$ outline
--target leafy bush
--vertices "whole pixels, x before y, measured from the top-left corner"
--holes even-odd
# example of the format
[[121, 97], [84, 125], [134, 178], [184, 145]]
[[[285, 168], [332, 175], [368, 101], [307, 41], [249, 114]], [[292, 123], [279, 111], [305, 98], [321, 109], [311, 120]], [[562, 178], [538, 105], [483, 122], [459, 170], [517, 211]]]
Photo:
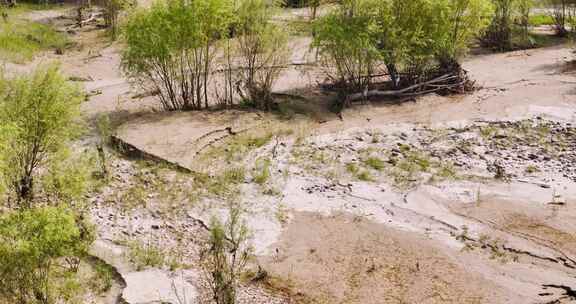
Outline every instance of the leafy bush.
[[47, 207], [20, 211], [13, 211], [0, 216], [0, 296], [12, 303], [41, 303], [45, 304], [56, 303], [66, 296], [64, 287], [58, 285], [68, 284], [67, 278], [76, 270], [64, 261], [71, 259], [79, 259], [83, 257], [94, 238], [93, 234], [78, 223], [78, 219], [71, 211], [58, 207]]
[[135, 2], [130, 0], [104, 0], [103, 3], [105, 24], [108, 29], [111, 36], [114, 41], [117, 38], [118, 34], [120, 12], [125, 9], [135, 5]]
[[436, 15], [443, 16], [435, 19], [434, 24], [436, 24], [434, 31], [432, 42], [435, 58], [443, 68], [448, 68], [459, 61], [467, 52], [469, 48], [470, 42], [480, 35], [489, 25], [489, 20], [485, 17], [490, 15], [492, 8], [490, 2], [483, 0], [442, 0], [436, 1], [431, 13]]
[[[399, 69], [407, 71], [415, 75], [408, 75], [408, 77], [418, 78], [428, 68], [439, 64], [442, 69], [451, 69], [467, 51], [470, 43], [487, 25], [485, 18], [491, 8], [489, 3], [485, 0], [440, 0], [436, 1], [424, 0], [405, 1], [397, 0], [390, 0], [381, 4], [379, 14], [379, 48], [390, 73], [396, 86], [400, 83], [400, 79], [394, 79]], [[413, 84], [414, 80], [409, 79], [407, 85]]]
[[366, 90], [371, 82], [371, 75], [379, 58], [376, 36], [378, 29], [374, 8], [379, 6], [379, 0], [346, 0], [334, 11], [316, 22], [315, 27], [314, 47], [318, 48], [328, 68], [328, 74], [336, 84], [346, 91], [353, 91], [360, 92]]
[[130, 261], [134, 264], [137, 270], [142, 270], [148, 267], [162, 267], [165, 263], [165, 253], [159, 248], [149, 243], [145, 244], [138, 242], [130, 243], [129, 257]]
[[259, 109], [268, 111], [272, 109], [272, 87], [287, 60], [287, 35], [275, 24], [271, 20], [275, 7], [265, 0], [243, 0], [237, 13], [238, 17], [237, 34], [239, 54], [242, 65], [240, 76], [242, 87], [240, 91], [241, 97], [250, 104]]
[[219, 48], [218, 42], [221, 37], [225, 36], [232, 18], [232, 7], [229, 0], [205, 0], [188, 2], [175, 0], [165, 2], [157, 2], [149, 9], [140, 9], [129, 17], [125, 29], [125, 38], [127, 46], [122, 55], [123, 66], [125, 71], [139, 84], [149, 91], [157, 91], [162, 107], [167, 111], [180, 110], [196, 110], [208, 107], [208, 87], [212, 70], [213, 61]]
[[513, 27], [513, 17], [515, 2], [518, 0], [492, 0], [495, 7], [492, 21], [482, 40], [483, 45], [498, 50], [503, 51], [512, 49]]
[[5, 166], [0, 168], [0, 183], [25, 207], [29, 207], [33, 196], [34, 178], [39, 173], [39, 169], [64, 151], [70, 139], [79, 133], [77, 122], [80, 104], [83, 100], [83, 96], [78, 88], [67, 82], [59, 72], [57, 66], [52, 65], [40, 68], [30, 75], [20, 76], [13, 79], [0, 79], [3, 89], [0, 93], [0, 125], [11, 126], [11, 131], [7, 137], [4, 145], [0, 151], [0, 157], [4, 159]]
[[202, 264], [204, 272], [208, 280], [213, 299], [216, 304], [232, 304], [236, 303], [236, 290], [238, 286], [240, 277], [245, 267], [252, 255], [252, 249], [248, 244], [248, 230], [241, 218], [241, 211], [237, 208], [232, 206], [227, 223], [223, 224], [217, 219], [213, 217], [210, 227], [210, 238], [202, 255]]
[[551, 13], [554, 23], [554, 27], [557, 35], [563, 37], [569, 34], [569, 27], [575, 22], [576, 14], [576, 0], [547, 0], [547, 4], [551, 6], [553, 10], [552, 15]]
[[518, 18], [517, 22], [521, 29], [521, 36], [522, 40], [525, 45], [531, 44], [529, 33], [531, 17], [531, 12], [536, 3], [535, 4], [535, 0], [518, 0], [517, 4]]
[[95, 161], [95, 157], [86, 153], [78, 155], [73, 155], [68, 150], [64, 150], [52, 157], [50, 163], [44, 166], [44, 173], [41, 177], [43, 193], [52, 201], [71, 202], [78, 202], [82, 200], [86, 192], [90, 190]]
[[[362, 92], [365, 96], [372, 85], [372, 76], [381, 64], [385, 65], [390, 76], [393, 89], [411, 86], [448, 73], [456, 74], [460, 78], [464, 78], [458, 60], [467, 52], [470, 41], [483, 31], [487, 24], [485, 16], [492, 9], [488, 0], [343, 0], [339, 8], [318, 20], [315, 25], [314, 46], [318, 47], [321, 55], [327, 63], [329, 75], [346, 92]], [[466, 83], [460, 79], [456, 83]]]

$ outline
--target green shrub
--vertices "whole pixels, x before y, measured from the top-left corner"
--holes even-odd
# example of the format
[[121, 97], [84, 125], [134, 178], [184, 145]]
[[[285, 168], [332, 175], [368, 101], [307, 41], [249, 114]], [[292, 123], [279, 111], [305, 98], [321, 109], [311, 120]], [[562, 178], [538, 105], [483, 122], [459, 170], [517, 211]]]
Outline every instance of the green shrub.
[[489, 27], [481, 41], [482, 41], [483, 45], [501, 51], [511, 50], [513, 46], [512, 42], [513, 36], [513, 17], [515, 2], [518, 0], [492, 0], [494, 5], [494, 11], [493, 18]]
[[370, 157], [363, 161], [369, 167], [379, 171], [383, 169], [384, 169], [385, 165], [384, 161], [376, 157]]
[[239, 281], [247, 263], [252, 257], [252, 249], [248, 243], [249, 232], [245, 223], [241, 218], [241, 211], [236, 207], [231, 207], [227, 223], [223, 224], [217, 219], [213, 218], [210, 225], [210, 238], [205, 247], [205, 249], [202, 253], [202, 265], [211, 293], [213, 299], [216, 304], [233, 304], [237, 302], [236, 295]]
[[347, 92], [360, 92], [366, 90], [371, 82], [371, 78], [367, 76], [372, 74], [380, 55], [378, 51], [378, 42], [376, 35], [379, 29], [374, 11], [381, 5], [379, 0], [345, 0], [336, 10], [317, 20], [314, 26], [315, 33], [313, 46], [318, 48], [323, 57], [328, 76], [340, 87]]
[[554, 27], [557, 35], [561, 37], [567, 36], [570, 32], [570, 27], [574, 25], [575, 21], [576, 11], [576, 0], [547, 0], [546, 3], [551, 7], [553, 11], [551, 15], [553, 19], [554, 23]]
[[320, 53], [327, 64], [329, 77], [336, 83], [338, 88], [345, 88], [344, 92], [366, 93], [371, 87], [372, 75], [383, 64], [391, 78], [391, 84], [395, 90], [428, 80], [436, 74], [461, 74], [462, 70], [458, 62], [467, 51], [470, 43], [488, 25], [485, 17], [491, 9], [489, 0], [343, 0], [339, 8], [319, 19], [315, 24], [314, 46], [319, 48]]
[[0, 125], [11, 126], [11, 131], [0, 153], [0, 158], [4, 159], [5, 166], [0, 168], [0, 183], [22, 204], [29, 207], [33, 197], [34, 180], [37, 175], [42, 173], [39, 169], [55, 159], [61, 156], [70, 140], [77, 135], [80, 129], [78, 125], [79, 107], [84, 98], [79, 89], [66, 81], [64, 77], [60, 74], [57, 66], [41, 67], [29, 75], [20, 76], [12, 79], [0, 79], [3, 89], [0, 93]]
[[85, 256], [89, 246], [94, 239], [94, 234], [79, 224], [77, 217], [69, 210], [58, 207], [46, 207], [19, 211], [12, 211], [0, 216], [0, 280], [0, 296], [12, 303], [56, 303], [68, 297], [66, 290], [70, 289], [68, 277], [72, 276], [76, 269], [64, 260], [76, 260]]
[[237, 13], [238, 17], [237, 32], [238, 51], [242, 67], [239, 74], [241, 85], [239, 92], [245, 102], [252, 105], [258, 109], [269, 111], [273, 108], [272, 88], [288, 58], [287, 45], [287, 36], [284, 30], [271, 21], [275, 10], [275, 5], [266, 0], [242, 0]]
[[233, 19], [231, 2], [227, 0], [212, 0], [188, 1], [170, 0], [166, 2], [157, 2], [148, 9], [139, 9], [129, 17], [124, 30], [126, 48], [122, 55], [123, 68], [135, 82], [141, 84], [146, 91], [159, 91], [158, 98], [164, 110], [194, 110], [209, 107], [208, 91], [214, 59], [219, 49], [219, 41], [226, 36], [229, 26]]
[[138, 242], [133, 242], [129, 244], [129, 259], [135, 266], [138, 271], [145, 269], [147, 267], [162, 267], [165, 263], [165, 253], [159, 248], [149, 243], [145, 244]]

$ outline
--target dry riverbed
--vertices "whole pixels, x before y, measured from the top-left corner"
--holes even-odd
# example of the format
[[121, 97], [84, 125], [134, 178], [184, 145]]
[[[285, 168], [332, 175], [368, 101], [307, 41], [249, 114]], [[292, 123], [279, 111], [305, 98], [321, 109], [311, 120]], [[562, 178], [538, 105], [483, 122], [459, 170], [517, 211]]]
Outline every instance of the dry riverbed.
[[[99, 234], [92, 254], [114, 267], [117, 279], [109, 294], [90, 301], [96, 303], [179, 303], [202, 303], [209, 297], [199, 260], [211, 217], [224, 217], [231, 202], [243, 207], [257, 257], [251, 267], [251, 273], [263, 269], [257, 277], [247, 275], [238, 294], [242, 303], [576, 303], [576, 106], [571, 47], [564, 45], [541, 49], [472, 57], [464, 64], [480, 88], [471, 95], [446, 97], [432, 95], [403, 103], [385, 102], [354, 106], [339, 117], [326, 109], [332, 96], [316, 88], [322, 78], [320, 68], [298, 66], [309, 59], [307, 38], [293, 39], [293, 63], [283, 75], [274, 91], [285, 93], [293, 113], [287, 117], [243, 111], [224, 111], [201, 113], [153, 113], [154, 99], [132, 88], [120, 71], [120, 46], [98, 42], [102, 31], [92, 25], [69, 33], [77, 44], [64, 55], [44, 54], [28, 65], [8, 65], [7, 70], [18, 73], [50, 59], [60, 59], [64, 72], [90, 92], [82, 111], [91, 120], [109, 114], [116, 129], [115, 137], [133, 157], [108, 149], [109, 178], [90, 195], [90, 214]], [[72, 24], [64, 10], [32, 15], [30, 19], [53, 22], [64, 29]], [[92, 150], [96, 136], [92, 132], [79, 143], [80, 149]], [[314, 110], [308, 117], [296, 113], [303, 107]]]

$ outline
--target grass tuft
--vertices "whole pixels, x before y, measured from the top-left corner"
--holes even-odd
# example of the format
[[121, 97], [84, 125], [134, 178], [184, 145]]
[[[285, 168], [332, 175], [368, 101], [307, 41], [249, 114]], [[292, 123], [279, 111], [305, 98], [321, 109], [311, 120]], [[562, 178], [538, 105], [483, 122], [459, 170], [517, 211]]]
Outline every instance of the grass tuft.
[[373, 169], [380, 171], [384, 169], [385, 165], [384, 161], [376, 157], [370, 157], [366, 159], [365, 158], [364, 163], [365, 165]]

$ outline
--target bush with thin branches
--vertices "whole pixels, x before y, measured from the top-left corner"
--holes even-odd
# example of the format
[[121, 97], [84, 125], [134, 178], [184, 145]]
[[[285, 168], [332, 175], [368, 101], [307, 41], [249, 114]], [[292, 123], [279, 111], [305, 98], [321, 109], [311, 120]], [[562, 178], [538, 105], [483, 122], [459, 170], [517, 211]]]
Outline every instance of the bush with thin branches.
[[241, 65], [239, 76], [241, 81], [238, 90], [243, 100], [258, 109], [269, 111], [273, 106], [272, 88], [285, 64], [288, 58], [287, 45], [287, 37], [284, 31], [276, 24], [272, 22], [272, 17], [276, 7], [273, 2], [262, 0], [242, 0], [237, 15], [238, 19], [237, 30], [238, 51]]
[[41, 168], [60, 156], [72, 138], [77, 135], [80, 129], [78, 124], [79, 108], [84, 97], [79, 89], [68, 82], [59, 72], [57, 66], [51, 65], [46, 67], [42, 67], [30, 75], [21, 76], [11, 79], [0, 79], [0, 124], [5, 128], [9, 127], [9, 132], [6, 132], [5, 140], [0, 148], [0, 159], [3, 159], [4, 166], [0, 166], [0, 180], [1, 188], [8, 190], [9, 197], [14, 197], [20, 207], [30, 207], [34, 193], [35, 178], [42, 173]]
[[86, 256], [90, 245], [94, 239], [94, 234], [90, 226], [85, 226], [73, 212], [65, 208], [59, 207], [44, 207], [15, 211], [11, 211], [0, 215], [0, 297], [10, 303], [31, 304], [44, 304], [63, 303], [67, 298], [65, 283], [75, 279], [73, 275], [77, 270], [77, 261]]
[[206, 248], [202, 255], [202, 265], [214, 300], [216, 304], [232, 304], [236, 303], [236, 293], [240, 277], [246, 266], [252, 256], [252, 249], [248, 244], [249, 233], [247, 228], [241, 217], [241, 213], [240, 209], [236, 207], [230, 208], [229, 218], [225, 224], [215, 218], [212, 221], [210, 227], [210, 238]]
[[576, 17], [576, 0], [547, 0], [547, 4], [551, 6], [552, 10], [551, 14], [553, 18], [554, 22], [554, 28], [558, 36], [563, 37], [567, 36], [570, 32], [570, 28], [573, 24]]
[[367, 90], [371, 82], [370, 76], [374, 71], [380, 57], [376, 38], [376, 34], [378, 29], [373, 8], [377, 7], [377, 0], [353, 0], [343, 2], [336, 10], [318, 20], [315, 24], [315, 30], [314, 47], [318, 48], [328, 76], [341, 89], [343, 94], [351, 91], [358, 92]]
[[[467, 52], [469, 43], [487, 26], [485, 16], [492, 8], [487, 0], [343, 0], [339, 8], [316, 22], [315, 29], [314, 46], [318, 47], [321, 55], [326, 64], [329, 75], [347, 94], [354, 92], [352, 99], [359, 97], [366, 98], [373, 93], [384, 95], [404, 94], [406, 88], [412, 88], [408, 94], [414, 94], [416, 90], [427, 91], [445, 87], [449, 90], [468, 87], [468, 81], [459, 64], [460, 58]], [[389, 87], [401, 93], [387, 92], [369, 92], [373, 86], [373, 74], [379, 70], [380, 66], [385, 66], [390, 78]], [[435, 82], [433, 88], [419, 85], [440, 77], [443, 83]]]
[[139, 9], [128, 18], [124, 31], [127, 46], [122, 55], [123, 68], [133, 80], [148, 92], [156, 92], [163, 109], [168, 111], [181, 110], [197, 110], [209, 107], [209, 94], [208, 90], [213, 68], [214, 59], [220, 48], [220, 40], [227, 33], [232, 17], [232, 6], [230, 0], [208, 0], [190, 1], [170, 0], [166, 2], [157, 2], [149, 9]]

